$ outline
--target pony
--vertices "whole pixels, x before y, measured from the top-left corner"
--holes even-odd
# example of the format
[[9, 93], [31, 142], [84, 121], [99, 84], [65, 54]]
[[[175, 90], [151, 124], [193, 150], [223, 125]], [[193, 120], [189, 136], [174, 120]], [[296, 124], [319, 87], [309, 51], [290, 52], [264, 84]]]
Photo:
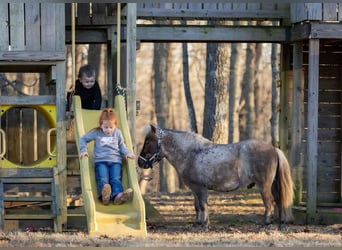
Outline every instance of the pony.
[[138, 166], [145, 169], [150, 168], [165, 157], [173, 166], [188, 188], [192, 191], [194, 198], [194, 204], [196, 215], [194, 226], [200, 226], [205, 229], [209, 227], [208, 194], [208, 190], [224, 192], [229, 192], [244, 187], [251, 188], [256, 185], [261, 195], [265, 209], [264, 218], [264, 225], [270, 225], [273, 221], [272, 215], [275, 203], [278, 208], [279, 218], [279, 231], [286, 228], [285, 223], [292, 219], [292, 209], [294, 192], [290, 166], [285, 155], [281, 150], [266, 142], [259, 140], [246, 140], [235, 143], [227, 144], [216, 144], [200, 135], [192, 132], [180, 131], [159, 127], [151, 124], [146, 132], [144, 142], [138, 160]]

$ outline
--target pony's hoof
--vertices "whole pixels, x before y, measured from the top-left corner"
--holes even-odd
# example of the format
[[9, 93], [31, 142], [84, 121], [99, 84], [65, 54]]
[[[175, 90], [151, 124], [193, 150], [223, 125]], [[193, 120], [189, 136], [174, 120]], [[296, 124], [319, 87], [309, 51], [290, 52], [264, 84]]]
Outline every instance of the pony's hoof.
[[209, 229], [209, 225], [206, 225], [202, 223], [198, 222], [195, 222], [192, 224], [192, 228], [197, 230], [201, 232], [207, 232]]
[[285, 224], [281, 224], [278, 226], [278, 230], [281, 231], [286, 231], [287, 230], [287, 226]]

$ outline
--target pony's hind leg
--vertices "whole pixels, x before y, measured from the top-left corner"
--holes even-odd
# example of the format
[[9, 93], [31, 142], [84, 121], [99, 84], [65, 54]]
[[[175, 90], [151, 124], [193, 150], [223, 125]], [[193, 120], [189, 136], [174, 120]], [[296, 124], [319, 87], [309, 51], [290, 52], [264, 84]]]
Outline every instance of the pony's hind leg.
[[196, 216], [195, 225], [197, 225], [207, 228], [209, 224], [209, 214], [207, 201], [208, 197], [208, 191], [205, 189], [201, 189], [197, 190], [193, 190], [194, 197], [195, 203], [194, 202], [196, 212]]
[[271, 224], [273, 219], [272, 216], [274, 206], [273, 203], [274, 202], [273, 197], [271, 190], [271, 188], [267, 187], [263, 187], [260, 192], [261, 194], [265, 209], [264, 218], [264, 224], [267, 225]]
[[272, 192], [274, 199], [275, 202], [277, 207], [279, 222], [279, 230], [284, 230], [286, 227], [285, 222], [286, 224], [286, 215], [285, 210], [284, 210], [281, 202], [279, 186], [278, 187], [276, 180], [272, 185]]

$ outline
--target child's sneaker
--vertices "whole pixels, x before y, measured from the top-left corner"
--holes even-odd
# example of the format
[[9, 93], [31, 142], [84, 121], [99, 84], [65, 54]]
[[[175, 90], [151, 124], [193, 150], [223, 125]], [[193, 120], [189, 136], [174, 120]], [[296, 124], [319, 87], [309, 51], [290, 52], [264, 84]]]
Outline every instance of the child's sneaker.
[[115, 197], [114, 202], [115, 205], [119, 205], [127, 201], [131, 201], [133, 197], [133, 189], [129, 188], [124, 191], [125, 192], [120, 193]]
[[103, 187], [102, 192], [102, 202], [104, 205], [108, 205], [110, 200], [111, 190], [111, 186], [109, 184], [105, 184]]

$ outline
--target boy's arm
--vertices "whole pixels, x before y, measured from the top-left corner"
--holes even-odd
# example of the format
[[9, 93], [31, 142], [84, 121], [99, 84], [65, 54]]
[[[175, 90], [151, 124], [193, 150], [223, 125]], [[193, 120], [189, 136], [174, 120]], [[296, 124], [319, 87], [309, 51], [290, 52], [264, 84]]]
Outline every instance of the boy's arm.
[[96, 87], [94, 97], [95, 98], [94, 103], [94, 108], [98, 110], [102, 109], [101, 108], [102, 100], [102, 97], [101, 90], [97, 81], [95, 85]]

